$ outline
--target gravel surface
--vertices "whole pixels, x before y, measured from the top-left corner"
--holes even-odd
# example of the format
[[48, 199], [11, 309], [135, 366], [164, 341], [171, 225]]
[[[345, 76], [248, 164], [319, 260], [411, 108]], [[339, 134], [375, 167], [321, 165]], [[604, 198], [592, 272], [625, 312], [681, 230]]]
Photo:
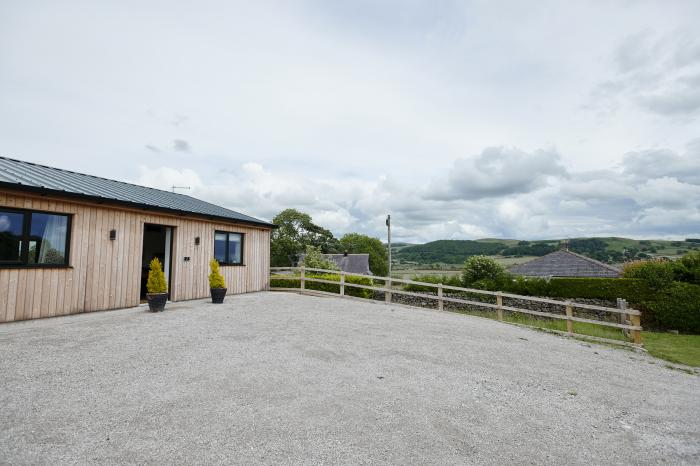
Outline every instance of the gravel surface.
[[276, 292], [229, 296], [223, 306], [201, 301], [169, 304], [165, 313], [153, 314], [139, 308], [0, 325], [0, 464], [131, 464], [260, 463], [309, 464], [335, 463], [526, 464], [700, 464], [700, 377], [665, 367], [665, 363], [640, 353], [594, 345], [475, 317], [347, 300]]

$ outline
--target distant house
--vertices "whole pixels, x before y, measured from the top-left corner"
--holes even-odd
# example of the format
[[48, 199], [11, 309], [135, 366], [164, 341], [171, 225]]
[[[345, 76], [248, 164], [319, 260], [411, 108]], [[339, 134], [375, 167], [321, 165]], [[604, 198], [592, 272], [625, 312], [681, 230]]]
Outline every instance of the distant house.
[[524, 263], [514, 266], [510, 268], [510, 272], [519, 275], [538, 277], [587, 277], [610, 278], [618, 278], [621, 274], [620, 270], [612, 266], [579, 254], [566, 250], [559, 250]]
[[[324, 258], [333, 262], [338, 266], [340, 270], [344, 272], [368, 275], [372, 275], [369, 266], [369, 254], [349, 254], [346, 253], [342, 254], [322, 254]], [[303, 253], [299, 258], [299, 264], [303, 262], [305, 256]]]

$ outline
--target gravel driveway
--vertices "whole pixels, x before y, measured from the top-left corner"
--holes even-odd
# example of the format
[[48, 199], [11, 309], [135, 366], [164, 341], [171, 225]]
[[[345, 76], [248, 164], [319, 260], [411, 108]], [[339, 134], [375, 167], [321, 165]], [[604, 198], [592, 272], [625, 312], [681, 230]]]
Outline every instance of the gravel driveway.
[[226, 304], [217, 306], [203, 301], [170, 304], [166, 312], [152, 315], [141, 308], [0, 325], [0, 464], [240, 463], [327, 464], [331, 463], [532, 464], [700, 464], [700, 377], [665, 367], [664, 362], [639, 353], [594, 345], [475, 317], [347, 300], [268, 292], [228, 297]]

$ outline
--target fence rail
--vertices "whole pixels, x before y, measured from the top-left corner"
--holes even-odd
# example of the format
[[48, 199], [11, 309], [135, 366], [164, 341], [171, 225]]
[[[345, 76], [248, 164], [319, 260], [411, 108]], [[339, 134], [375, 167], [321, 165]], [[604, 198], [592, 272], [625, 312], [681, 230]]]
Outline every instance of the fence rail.
[[[579, 303], [568, 300], [559, 300], [468, 288], [423, 282], [413, 280], [388, 277], [378, 277], [334, 270], [300, 267], [271, 267], [271, 280], [300, 280], [300, 288], [269, 288], [273, 290], [285, 291], [292, 290], [306, 292], [319, 293], [319, 291], [307, 290], [306, 282], [339, 285], [339, 296], [346, 296], [346, 288], [350, 287], [375, 291], [385, 293], [385, 303], [392, 303], [392, 294], [411, 296], [436, 300], [438, 310], [444, 310], [444, 302], [482, 307], [495, 310], [498, 320], [503, 320], [503, 311], [520, 313], [566, 321], [568, 335], [586, 335], [574, 333], [573, 322], [586, 323], [621, 329], [626, 332], [631, 343], [639, 345], [641, 341], [640, 311], [626, 307], [616, 308]], [[566, 314], [557, 314], [552, 312], [538, 311], [503, 305], [503, 298], [562, 306]], [[621, 315], [623, 323], [619, 323], [574, 316], [573, 309], [582, 309]], [[491, 296], [496, 298], [496, 304], [444, 295], [446, 291]], [[432, 288], [436, 291], [435, 295], [415, 292], [392, 287], [396, 284], [406, 284]], [[345, 277], [358, 277], [371, 279], [375, 282], [383, 282], [383, 285], [366, 285], [348, 282]], [[307, 275], [307, 272], [338, 275], [339, 281], [330, 280]], [[284, 274], [285, 270], [295, 275]], [[335, 293], [322, 292], [320, 293], [335, 295]], [[603, 338], [595, 338], [599, 340], [608, 340]]]

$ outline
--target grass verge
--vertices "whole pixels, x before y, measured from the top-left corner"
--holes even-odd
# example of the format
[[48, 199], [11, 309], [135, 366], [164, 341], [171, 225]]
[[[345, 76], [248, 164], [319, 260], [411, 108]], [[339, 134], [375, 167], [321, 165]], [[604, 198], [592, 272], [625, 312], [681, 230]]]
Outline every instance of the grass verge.
[[642, 336], [644, 346], [651, 355], [671, 362], [683, 364], [694, 367], [700, 367], [700, 335], [679, 335], [668, 333], [647, 332], [643, 331]]

